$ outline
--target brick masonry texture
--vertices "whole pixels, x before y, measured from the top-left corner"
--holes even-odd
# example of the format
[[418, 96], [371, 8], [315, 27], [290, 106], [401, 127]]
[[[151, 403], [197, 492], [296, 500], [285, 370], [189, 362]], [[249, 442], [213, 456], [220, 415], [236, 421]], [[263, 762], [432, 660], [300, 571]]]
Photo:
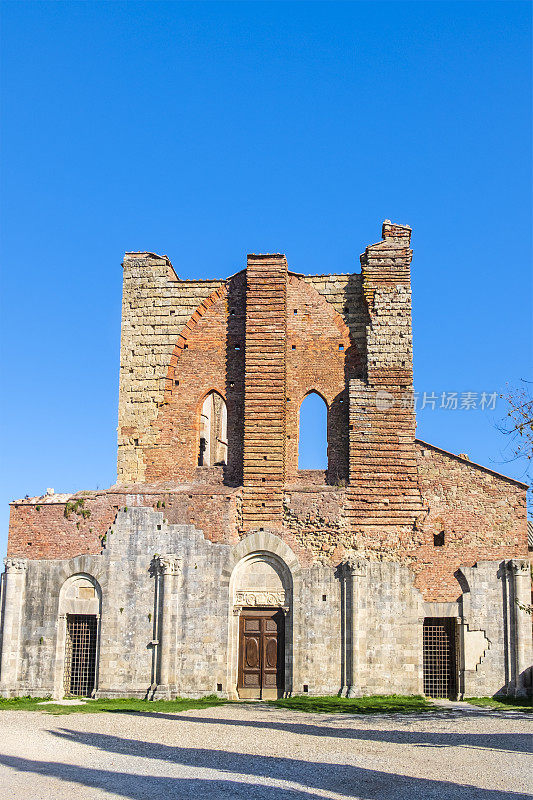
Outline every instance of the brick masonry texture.
[[[461, 622], [461, 691], [482, 694], [522, 687], [531, 644], [531, 619], [520, 619], [514, 599], [528, 597], [525, 485], [415, 438], [412, 355], [410, 227], [384, 222], [381, 241], [364, 249], [360, 274], [306, 276], [290, 272], [283, 254], [249, 255], [246, 267], [225, 280], [180, 281], [167, 257], [146, 252], [125, 254], [124, 264], [119, 402], [117, 484], [108, 489], [15, 500], [11, 505], [7, 569], [0, 586], [1, 640], [0, 693], [60, 693], [64, 644], [59, 637], [66, 613], [88, 613], [67, 605], [63, 587], [80, 573], [93, 583], [101, 605], [100, 694], [143, 696], [157, 685], [160, 696], [195, 695], [216, 690], [235, 697], [238, 621], [233, 582], [251, 558], [265, 558], [283, 585], [286, 622], [286, 691], [347, 692], [422, 692], [422, 622], [425, 617], [453, 617]], [[298, 470], [299, 415], [302, 401], [314, 391], [327, 403], [327, 470]], [[220, 447], [227, 447], [227, 463], [200, 467], [201, 414], [205, 398], [213, 391], [226, 403], [227, 429], [217, 428]], [[164, 623], [160, 633], [149, 625], [152, 614]]]
[[[486, 469], [420, 441], [416, 441], [416, 451], [420, 485], [425, 507], [424, 519], [418, 533], [416, 546], [411, 546], [412, 568], [416, 575], [415, 585], [421, 589], [426, 599], [434, 601], [444, 601], [456, 599], [462, 591], [456, 576], [459, 566], [472, 566], [478, 561], [495, 561], [525, 556], [527, 549], [526, 499], [523, 486]], [[435, 548], [433, 536], [444, 532], [444, 546]]]
[[286, 408], [287, 403], [286, 380], [287, 300], [287, 263], [284, 256], [249, 255], [247, 269], [244, 412], [243, 530], [247, 532], [258, 527], [262, 531], [267, 523], [270, 528], [281, 528], [283, 513], [283, 490], [285, 479]]
[[[168, 519], [198, 526], [211, 541], [233, 542], [254, 528], [271, 527], [309, 563], [339, 561], [345, 549], [356, 549], [371, 559], [396, 561], [409, 565], [416, 577], [416, 584], [428, 601], [455, 601], [460, 588], [454, 575], [460, 563], [525, 556], [525, 498], [523, 486], [428, 445], [423, 458], [415, 439], [415, 417], [407, 398], [412, 390], [411, 271], [410, 227], [384, 223], [382, 242], [367, 247], [361, 258], [362, 274], [303, 276], [288, 272], [285, 256], [249, 256], [247, 268], [225, 281], [181, 281], [167, 258], [148, 253], [125, 254], [119, 407], [118, 484], [106, 491], [78, 493], [91, 515], [64, 514], [64, 503], [35, 499], [12, 504], [8, 555], [51, 559], [97, 552], [120, 507], [165, 504]], [[311, 390], [321, 395], [328, 407], [328, 468], [325, 474], [298, 471], [299, 407]], [[205, 395], [215, 390], [226, 400], [228, 415], [228, 466], [198, 468], [200, 410]], [[445, 531], [445, 547], [433, 546], [433, 532], [440, 525]]]

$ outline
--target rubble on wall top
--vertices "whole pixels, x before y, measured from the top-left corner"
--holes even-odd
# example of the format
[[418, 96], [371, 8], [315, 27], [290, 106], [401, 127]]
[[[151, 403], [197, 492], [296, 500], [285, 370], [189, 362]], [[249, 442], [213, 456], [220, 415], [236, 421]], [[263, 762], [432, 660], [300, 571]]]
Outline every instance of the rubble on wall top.
[[350, 278], [354, 276], [359, 276], [362, 274], [360, 272], [346, 273], [302, 273], [294, 272], [289, 270], [288, 273], [289, 276], [299, 277], [326, 278]]
[[34, 505], [44, 505], [61, 504], [67, 502], [72, 497], [72, 493], [59, 493], [49, 494], [47, 493], [41, 496], [31, 497], [27, 496], [23, 498], [11, 501], [10, 506], [11, 504]]
[[394, 223], [389, 219], [385, 219], [383, 222], [383, 226], [392, 226], [390, 227], [398, 228], [411, 231], [412, 229], [410, 225], [399, 223]]
[[171, 266], [170, 258], [166, 255], [160, 255], [152, 252], [146, 251], [125, 251], [125, 260], [133, 259], [139, 256], [142, 256], [156, 259], [157, 260], [165, 260]]

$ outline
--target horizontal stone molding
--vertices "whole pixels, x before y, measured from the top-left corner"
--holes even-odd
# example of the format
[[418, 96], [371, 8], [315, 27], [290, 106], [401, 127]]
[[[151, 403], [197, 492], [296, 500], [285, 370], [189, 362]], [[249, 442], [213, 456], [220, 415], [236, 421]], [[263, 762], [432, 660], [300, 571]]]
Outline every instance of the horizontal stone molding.
[[246, 590], [239, 590], [235, 592], [235, 605], [240, 606], [264, 606], [283, 607], [285, 604], [285, 591], [274, 592], [270, 591]]

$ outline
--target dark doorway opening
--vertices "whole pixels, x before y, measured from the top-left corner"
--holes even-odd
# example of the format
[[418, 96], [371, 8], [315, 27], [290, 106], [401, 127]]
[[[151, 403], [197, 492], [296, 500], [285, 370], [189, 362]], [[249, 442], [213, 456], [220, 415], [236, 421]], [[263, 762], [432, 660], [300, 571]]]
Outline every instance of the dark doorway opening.
[[456, 620], [452, 618], [425, 618], [423, 626], [423, 673], [424, 693], [427, 697], [457, 699], [457, 676], [458, 668], [457, 657], [458, 653]]
[[75, 615], [67, 614], [64, 687], [65, 695], [90, 697], [95, 689], [96, 666], [97, 632], [97, 615]]
[[276, 699], [284, 695], [284, 664], [285, 658], [284, 635], [284, 614], [282, 610], [275, 611], [271, 610], [244, 610], [240, 618], [239, 639], [238, 695], [242, 699]]

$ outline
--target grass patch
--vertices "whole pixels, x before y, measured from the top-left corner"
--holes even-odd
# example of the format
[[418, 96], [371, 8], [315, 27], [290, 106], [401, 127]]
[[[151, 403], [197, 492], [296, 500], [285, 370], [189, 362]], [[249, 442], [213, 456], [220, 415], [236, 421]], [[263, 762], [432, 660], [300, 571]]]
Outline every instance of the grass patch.
[[199, 699], [178, 698], [171, 700], [156, 700], [152, 701], [140, 699], [95, 699], [79, 698], [85, 701], [84, 705], [65, 706], [58, 704], [40, 705], [45, 698], [22, 697], [16, 698], [0, 698], [0, 710], [14, 710], [37, 711], [59, 715], [77, 713], [126, 712], [136, 712], [153, 713], [168, 712], [172, 713], [221, 705], [229, 702], [214, 695], [210, 695]]
[[496, 698], [490, 697], [472, 697], [470, 698], [465, 698], [465, 702], [475, 706], [489, 708], [504, 710], [514, 709], [528, 713], [533, 713], [533, 706], [531, 698], [523, 697], [500, 697]]
[[404, 713], [427, 712], [437, 710], [437, 706], [419, 695], [408, 696], [394, 695], [375, 695], [357, 698], [351, 698], [332, 696], [313, 697], [306, 695], [300, 695], [289, 698], [285, 698], [269, 702], [269, 704], [278, 707], [305, 712], [326, 713], [373, 714], [380, 713]]

